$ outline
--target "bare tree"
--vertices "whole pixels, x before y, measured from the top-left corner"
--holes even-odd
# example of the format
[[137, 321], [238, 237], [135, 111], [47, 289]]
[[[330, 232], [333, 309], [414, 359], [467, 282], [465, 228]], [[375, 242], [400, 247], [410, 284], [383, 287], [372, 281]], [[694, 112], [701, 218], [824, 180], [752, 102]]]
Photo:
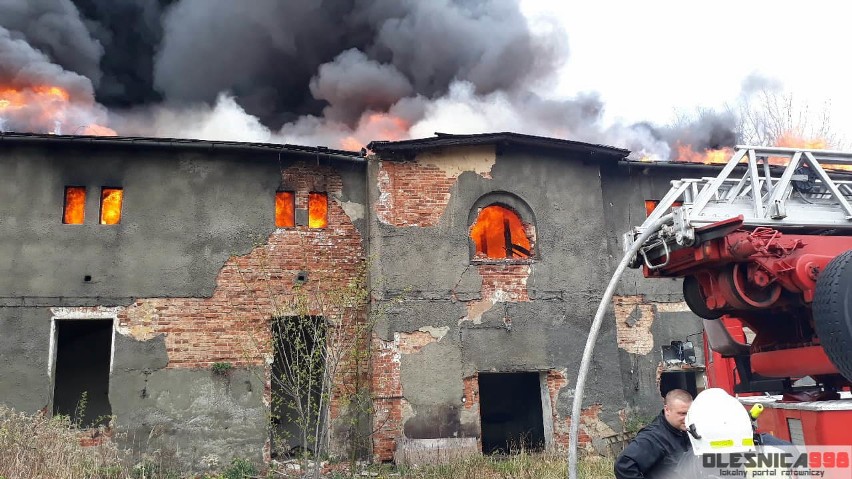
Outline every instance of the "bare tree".
[[732, 109], [737, 119], [736, 132], [741, 143], [765, 146], [808, 146], [816, 148], [839, 149], [846, 146], [846, 141], [832, 123], [830, 102], [826, 101], [816, 107], [790, 93], [768, 88], [760, 88], [745, 97]]

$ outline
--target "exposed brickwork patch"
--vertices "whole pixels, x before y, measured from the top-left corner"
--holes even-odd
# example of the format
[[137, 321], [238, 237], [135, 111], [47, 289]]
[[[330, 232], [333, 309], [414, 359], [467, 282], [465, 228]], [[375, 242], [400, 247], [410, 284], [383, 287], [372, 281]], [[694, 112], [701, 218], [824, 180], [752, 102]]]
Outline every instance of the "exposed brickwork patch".
[[[269, 320], [272, 316], [295, 313], [286, 306], [292, 303], [297, 272], [308, 272], [308, 280], [303, 287], [316, 289], [318, 295], [355, 280], [364, 262], [360, 234], [335, 198], [341, 194], [342, 180], [331, 169], [298, 165], [282, 172], [283, 186], [296, 191], [296, 208], [306, 208], [309, 191], [328, 191], [331, 197], [329, 203], [329, 227], [321, 229], [313, 229], [303, 226], [276, 230], [259, 246], [246, 255], [230, 257], [217, 276], [215, 289], [211, 298], [142, 298], [118, 314], [119, 327], [135, 336], [149, 336], [164, 333], [170, 368], [204, 368], [218, 362], [230, 362], [235, 366], [262, 365], [269, 355]], [[273, 197], [269, 206], [273, 209]]]
[[447, 177], [444, 171], [434, 165], [427, 165], [412, 161], [402, 162], [382, 161], [378, 175], [378, 185], [380, 196], [375, 206], [376, 215], [381, 222], [395, 226], [435, 226], [442, 215], [450, 199], [450, 191], [457, 177]]
[[[282, 171], [281, 188], [295, 192], [296, 208], [307, 208], [308, 194], [313, 191], [327, 192], [329, 196], [328, 227], [320, 229], [303, 226], [276, 229], [260, 244], [244, 255], [230, 257], [219, 271], [212, 296], [207, 298], [142, 298], [117, 313], [119, 332], [144, 340], [163, 333], [169, 361], [166, 368], [208, 368], [215, 362], [228, 362], [237, 367], [268, 365], [272, 357], [270, 319], [275, 316], [296, 315], [305, 311], [293, 307], [296, 297], [320, 299], [335, 295], [341, 288], [358, 280], [364, 269], [365, 258], [360, 235], [338, 200], [342, 193], [342, 180], [332, 168], [298, 164]], [[321, 309], [318, 301], [308, 304], [309, 314], [324, 314], [335, 322], [334, 329], [343, 337], [355, 338], [356, 324], [364, 317], [358, 308], [330, 311], [327, 303]], [[329, 406], [332, 420], [339, 414], [341, 394], [356, 384], [353, 377], [362, 373], [344, 359], [336, 372], [335, 388]], [[306, 294], [296, 295], [297, 274], [307, 272], [307, 280], [299, 286]], [[264, 400], [269, 406], [271, 393], [267, 375]], [[269, 195], [270, 221], [273, 221], [274, 196]], [[338, 341], [342, 349], [349, 345]]]
[[397, 440], [402, 435], [403, 419], [403, 411], [406, 404], [402, 391], [400, 363], [402, 355], [418, 353], [427, 345], [441, 340], [429, 331], [415, 331], [410, 333], [395, 333], [392, 341], [386, 341], [374, 336], [373, 345], [372, 377], [375, 417], [374, 421], [373, 454], [376, 461], [389, 461], [393, 459]]
[[647, 355], [653, 350], [654, 340], [651, 330], [656, 314], [654, 304], [646, 303], [642, 295], [635, 296], [617, 296], [613, 298], [613, 308], [616, 322], [617, 346], [631, 354]]
[[477, 324], [481, 322], [482, 314], [488, 311], [497, 303], [518, 302], [526, 302], [530, 301], [527, 288], [527, 282], [530, 272], [530, 266], [526, 264], [518, 264], [506, 263], [502, 264], [487, 264], [477, 265], [479, 273], [482, 278], [481, 299], [467, 302], [467, 315], [458, 322], [471, 321]]

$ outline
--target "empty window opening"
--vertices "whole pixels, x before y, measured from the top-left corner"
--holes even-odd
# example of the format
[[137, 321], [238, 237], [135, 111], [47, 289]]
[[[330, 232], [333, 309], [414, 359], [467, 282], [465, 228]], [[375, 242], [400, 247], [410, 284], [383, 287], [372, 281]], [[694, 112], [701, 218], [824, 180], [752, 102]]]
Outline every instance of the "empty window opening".
[[536, 372], [506, 373], [484, 373], [480, 372], [478, 376], [481, 421], [482, 445], [484, 454], [518, 452], [522, 449], [527, 450], [542, 450], [545, 444], [540, 379], [540, 374]]
[[86, 191], [85, 187], [75, 186], [66, 186], [65, 191], [63, 215], [63, 224], [83, 224], [85, 216], [85, 201]]
[[275, 199], [275, 219], [276, 227], [282, 228], [295, 226], [295, 197], [294, 192], [286, 191], [277, 191]]
[[667, 393], [674, 389], [681, 389], [690, 393], [693, 398], [698, 394], [697, 373], [693, 371], [674, 371], [672, 372], [663, 372], [660, 377], [660, 392], [662, 397], [665, 397]]
[[311, 192], [309, 195], [309, 228], [324, 228], [328, 226], [328, 197], [326, 193]]
[[120, 188], [115, 188], [103, 187], [101, 193], [100, 224], [109, 225], [119, 224], [121, 219], [121, 213], [123, 194], [123, 190]]
[[272, 392], [271, 438], [273, 457], [292, 457], [315, 450], [317, 421], [321, 421], [328, 406], [330, 380], [326, 376], [326, 322], [322, 316], [286, 316], [272, 319], [273, 359], [271, 380]]
[[53, 415], [66, 415], [84, 428], [108, 423], [111, 410], [108, 394], [113, 327], [113, 320], [57, 320], [56, 325], [56, 357], [53, 404]]
[[516, 213], [505, 207], [498, 205], [490, 205], [481, 210], [475, 223], [470, 230], [471, 237], [476, 246], [476, 255], [491, 258], [528, 258], [531, 254], [531, 242], [527, 236], [522, 222]]

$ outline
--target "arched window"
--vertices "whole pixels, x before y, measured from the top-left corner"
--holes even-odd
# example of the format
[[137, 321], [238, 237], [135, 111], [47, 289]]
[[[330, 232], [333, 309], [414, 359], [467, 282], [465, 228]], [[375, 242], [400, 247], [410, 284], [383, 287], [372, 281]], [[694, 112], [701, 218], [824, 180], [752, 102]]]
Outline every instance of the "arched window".
[[470, 236], [475, 246], [475, 257], [483, 258], [508, 259], [512, 258], [521, 259], [532, 257], [532, 245], [523, 222], [517, 213], [508, 207], [498, 204], [492, 204], [481, 209], [475, 221], [470, 230]]

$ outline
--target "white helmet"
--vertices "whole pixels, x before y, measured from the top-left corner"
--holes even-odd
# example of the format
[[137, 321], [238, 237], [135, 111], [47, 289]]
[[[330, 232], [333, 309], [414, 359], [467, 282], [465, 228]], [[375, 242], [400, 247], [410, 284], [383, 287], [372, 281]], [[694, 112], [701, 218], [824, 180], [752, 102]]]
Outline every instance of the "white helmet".
[[752, 424], [749, 414], [741, 403], [722, 389], [712, 388], [700, 392], [692, 403], [687, 413], [685, 422], [695, 456], [705, 453], [733, 453], [755, 451]]

